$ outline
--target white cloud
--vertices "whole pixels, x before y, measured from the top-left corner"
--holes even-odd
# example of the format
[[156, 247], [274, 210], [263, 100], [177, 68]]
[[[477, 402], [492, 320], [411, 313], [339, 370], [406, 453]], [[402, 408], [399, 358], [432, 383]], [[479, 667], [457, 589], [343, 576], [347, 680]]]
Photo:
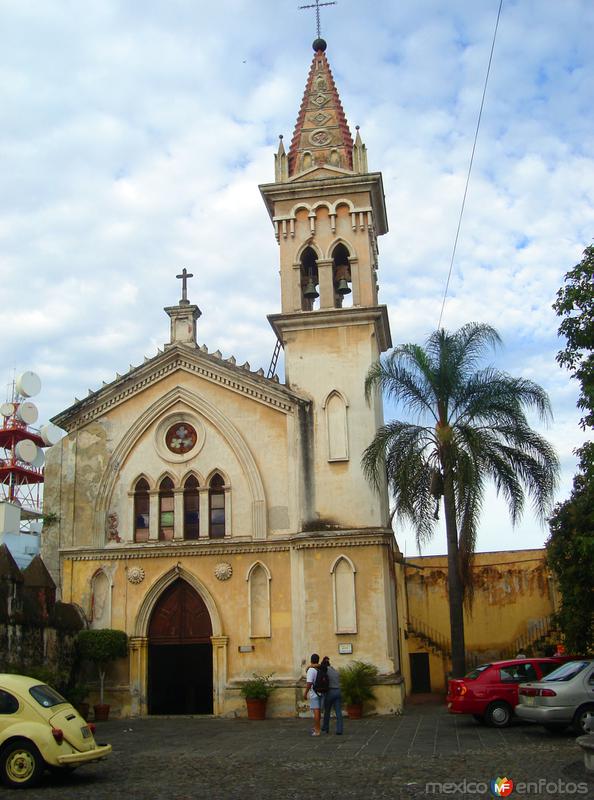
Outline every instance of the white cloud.
[[[86, 4], [82, 15], [76, 2], [41, 4], [26, 0], [6, 0], [0, 34], [0, 90], [3, 114], [0, 142], [3, 176], [0, 188], [0, 281], [2, 285], [4, 378], [8, 383], [13, 369], [35, 368], [45, 380], [40, 402], [45, 419], [155, 350], [168, 338], [168, 321], [162, 309], [180, 297], [175, 275], [184, 266], [194, 273], [189, 295], [200, 305], [199, 341], [266, 369], [275, 340], [265, 317], [279, 308], [278, 248], [256, 184], [271, 181], [278, 133], [290, 141], [310, 64], [314, 16], [288, 4], [224, 0], [208, 7], [185, 0], [148, 0], [141, 8], [114, 0]], [[594, 21], [594, 6], [587, 0], [554, 3], [508, 0], [503, 8], [473, 172], [444, 319], [451, 329], [471, 319], [495, 323], [505, 340], [505, 349], [496, 356], [498, 365], [515, 374], [527, 374], [550, 390], [557, 421], [548, 433], [561, 451], [566, 492], [576, 462], [571, 452], [582, 440], [575, 403], [577, 386], [556, 363], [558, 321], [550, 307], [566, 272], [578, 261], [594, 230], [594, 112], [591, 101], [594, 61], [589, 33]], [[497, 5], [439, 0], [377, 1], [370, 14], [347, 2], [322, 13], [330, 62], [350, 125], [360, 124], [371, 167], [382, 171], [391, 232], [380, 241], [380, 299], [388, 304], [394, 342], [421, 340], [437, 325], [469, 159]], [[502, 538], [499, 512], [488, 511], [478, 544], [485, 549], [535, 541], [530, 520], [512, 539]]]

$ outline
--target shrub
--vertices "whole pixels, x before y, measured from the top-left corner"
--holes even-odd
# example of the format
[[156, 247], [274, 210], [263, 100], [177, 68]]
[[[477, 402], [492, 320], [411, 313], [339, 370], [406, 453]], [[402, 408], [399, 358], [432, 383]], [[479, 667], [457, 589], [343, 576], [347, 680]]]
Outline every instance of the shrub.
[[241, 687], [241, 694], [247, 699], [267, 700], [270, 695], [275, 688], [270, 681], [274, 673], [264, 676], [253, 673], [253, 678], [245, 682]]
[[128, 638], [124, 631], [109, 629], [92, 629], [80, 631], [77, 638], [77, 644], [80, 657], [95, 664], [98, 671], [100, 683], [100, 704], [104, 703], [104, 682], [107, 665], [114, 660], [127, 656]]
[[339, 670], [342, 699], [346, 705], [358, 705], [376, 698], [372, 688], [379, 671], [375, 665], [360, 661], [355, 661]]

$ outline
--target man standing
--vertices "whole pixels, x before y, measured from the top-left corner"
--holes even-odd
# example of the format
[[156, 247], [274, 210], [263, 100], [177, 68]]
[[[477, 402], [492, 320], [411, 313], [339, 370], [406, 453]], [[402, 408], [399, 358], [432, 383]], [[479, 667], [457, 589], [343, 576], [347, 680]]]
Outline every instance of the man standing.
[[311, 655], [311, 662], [306, 674], [306, 688], [304, 692], [304, 700], [309, 699], [310, 708], [313, 712], [314, 722], [314, 727], [311, 733], [312, 736], [320, 736], [321, 698], [314, 690], [314, 685], [316, 680], [319, 663], [319, 655], [315, 653]]
[[341, 699], [340, 680], [338, 671], [330, 665], [330, 659], [326, 656], [322, 661], [322, 665], [325, 665], [327, 669], [329, 687], [324, 700], [324, 716], [322, 729], [325, 733], [329, 733], [329, 728], [331, 711], [334, 706], [336, 717], [336, 735], [342, 735], [343, 731], [343, 722], [341, 706]]

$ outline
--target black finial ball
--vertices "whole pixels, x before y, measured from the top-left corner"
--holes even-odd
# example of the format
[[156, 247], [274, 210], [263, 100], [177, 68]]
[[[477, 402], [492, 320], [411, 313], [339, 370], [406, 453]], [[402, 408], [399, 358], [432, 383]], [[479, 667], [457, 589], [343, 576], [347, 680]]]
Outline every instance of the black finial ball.
[[327, 48], [327, 44], [325, 40], [321, 38], [317, 38], [313, 43], [312, 46], [314, 51], [316, 52], [320, 51], [324, 52]]

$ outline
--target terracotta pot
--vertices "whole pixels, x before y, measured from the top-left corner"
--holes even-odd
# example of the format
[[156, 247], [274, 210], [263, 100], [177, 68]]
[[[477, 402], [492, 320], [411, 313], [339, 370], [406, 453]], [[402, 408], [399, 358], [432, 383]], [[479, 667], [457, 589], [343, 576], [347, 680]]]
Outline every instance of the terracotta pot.
[[82, 702], [76, 705], [76, 709], [86, 722], [89, 718], [90, 708], [89, 703]]
[[246, 698], [248, 719], [253, 720], [265, 720], [266, 708], [267, 700]]
[[94, 721], [107, 721], [109, 717], [110, 705], [108, 704], [97, 704], [93, 706], [94, 712]]
[[351, 705], [346, 705], [346, 708], [349, 719], [362, 719], [362, 704], [353, 704]]

